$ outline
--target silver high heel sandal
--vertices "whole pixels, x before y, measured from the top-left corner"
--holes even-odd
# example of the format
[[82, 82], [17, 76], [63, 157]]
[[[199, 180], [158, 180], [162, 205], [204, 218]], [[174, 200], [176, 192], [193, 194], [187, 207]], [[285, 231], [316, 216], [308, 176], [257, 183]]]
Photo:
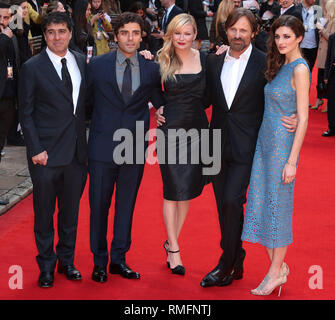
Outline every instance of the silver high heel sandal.
[[279, 285], [279, 290], [278, 297], [280, 297], [281, 293], [282, 287], [287, 281], [287, 277], [289, 273], [289, 268], [286, 263], [283, 263], [280, 274], [280, 276], [277, 280], [274, 286], [268, 290], [264, 292], [264, 288], [268, 283], [271, 279], [268, 274], [265, 277], [258, 287], [255, 289], [251, 290], [251, 294], [256, 295], [263, 295], [261, 296], [270, 295]]

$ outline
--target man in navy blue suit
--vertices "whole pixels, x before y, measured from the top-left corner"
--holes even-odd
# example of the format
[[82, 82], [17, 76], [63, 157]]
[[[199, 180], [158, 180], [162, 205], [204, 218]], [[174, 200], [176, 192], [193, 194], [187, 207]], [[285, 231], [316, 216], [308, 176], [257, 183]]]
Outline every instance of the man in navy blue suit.
[[[133, 138], [130, 148], [134, 150], [140, 148], [136, 141], [144, 139], [144, 135], [149, 128], [149, 117], [148, 100], [157, 108], [164, 104], [161, 86], [159, 67], [156, 63], [146, 60], [136, 52], [140, 44], [143, 27], [142, 19], [138, 15], [128, 12], [121, 14], [115, 28], [115, 39], [118, 43], [118, 50], [93, 59], [88, 66], [88, 92], [93, 110], [89, 141], [89, 169], [90, 179], [89, 196], [91, 212], [90, 241], [91, 247], [94, 257], [94, 267], [92, 275], [93, 280], [99, 282], [107, 282], [106, 268], [109, 261], [106, 236], [108, 221], [108, 214], [115, 186], [115, 213], [112, 245], [111, 243], [109, 273], [118, 274], [129, 279], [139, 279], [140, 275], [127, 266], [125, 256], [130, 247], [132, 220], [135, 203], [144, 168], [144, 150], [140, 150], [143, 156], [140, 162], [136, 153], [136, 161], [121, 164], [115, 155], [124, 142], [117, 141], [116, 135], [125, 130], [131, 133]], [[144, 129], [139, 134], [136, 129], [138, 125]], [[141, 149], [145, 148], [147, 144], [143, 143]]]

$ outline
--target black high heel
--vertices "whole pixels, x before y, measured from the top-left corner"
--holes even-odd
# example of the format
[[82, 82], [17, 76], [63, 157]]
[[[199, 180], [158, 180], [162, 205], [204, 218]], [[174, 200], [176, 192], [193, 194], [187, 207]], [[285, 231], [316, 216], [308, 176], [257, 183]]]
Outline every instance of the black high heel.
[[[169, 247], [169, 243], [168, 240], [166, 240], [163, 245], [164, 248], [166, 252], [167, 257], [168, 257], [168, 253], [169, 251], [167, 247], [168, 245]], [[170, 264], [167, 260], [167, 264], [168, 268], [170, 268]]]
[[[181, 265], [179, 265], [174, 268], [170, 268], [173, 274], [184, 275], [185, 275], [185, 267]], [[181, 250], [173, 251], [168, 250], [169, 253], [179, 253], [180, 251]]]

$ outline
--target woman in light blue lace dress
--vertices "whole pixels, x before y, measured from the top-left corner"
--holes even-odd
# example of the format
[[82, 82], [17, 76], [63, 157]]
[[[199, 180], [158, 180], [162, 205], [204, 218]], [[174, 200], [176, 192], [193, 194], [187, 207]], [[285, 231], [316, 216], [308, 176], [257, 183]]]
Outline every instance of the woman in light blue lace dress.
[[[262, 124], [259, 133], [253, 164], [242, 236], [242, 240], [260, 244], [266, 247], [271, 264], [266, 276], [259, 286], [250, 293], [257, 295], [268, 295], [277, 287], [285, 283], [289, 270], [284, 260], [288, 245], [292, 244], [292, 218], [294, 182], [299, 153], [306, 133], [308, 118], [310, 75], [307, 63], [301, 56], [299, 45], [304, 35], [304, 28], [302, 23], [296, 18], [292, 16], [282, 16], [273, 23], [270, 34], [266, 76], [269, 82], [265, 87], [265, 109]], [[288, 132], [282, 125], [280, 120], [282, 116], [289, 116], [296, 113], [298, 122], [296, 132]]]

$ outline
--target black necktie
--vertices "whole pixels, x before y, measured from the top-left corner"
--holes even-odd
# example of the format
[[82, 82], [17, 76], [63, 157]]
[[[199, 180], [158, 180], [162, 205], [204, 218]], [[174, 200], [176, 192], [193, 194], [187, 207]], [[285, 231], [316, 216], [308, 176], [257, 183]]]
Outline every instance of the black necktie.
[[167, 12], [166, 10], [164, 17], [163, 16], [162, 27], [163, 31], [166, 32], [167, 17]]
[[126, 61], [127, 65], [124, 72], [122, 87], [122, 91], [121, 92], [125, 103], [127, 104], [129, 101], [132, 95], [132, 78], [130, 60], [128, 59], [124, 60]]
[[73, 88], [70, 74], [69, 73], [66, 62], [67, 62], [66, 58], [62, 58], [61, 60], [62, 64], [61, 75], [62, 73], [62, 81], [67, 89], [68, 89], [72, 97], [72, 94]]

